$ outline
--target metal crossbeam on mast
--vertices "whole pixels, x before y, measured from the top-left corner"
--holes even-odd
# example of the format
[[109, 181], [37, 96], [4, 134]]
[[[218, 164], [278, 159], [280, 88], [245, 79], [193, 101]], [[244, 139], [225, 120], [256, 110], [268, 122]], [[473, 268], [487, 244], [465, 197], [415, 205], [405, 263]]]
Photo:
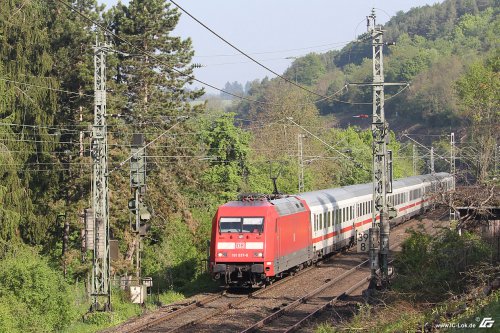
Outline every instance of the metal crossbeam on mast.
[[[94, 48], [94, 65], [95, 69], [94, 76], [94, 100], [95, 104], [94, 113], [94, 121], [92, 135], [93, 179], [92, 196], [92, 204], [94, 216], [94, 243], [92, 277], [92, 284], [91, 289], [92, 303], [91, 310], [111, 310], [110, 275], [109, 225], [108, 186], [108, 171], [107, 158], [108, 154], [107, 137], [106, 110], [106, 55], [112, 46], [106, 42], [102, 43], [96, 40], [96, 45]], [[103, 307], [102, 309], [99, 300], [104, 298]]]

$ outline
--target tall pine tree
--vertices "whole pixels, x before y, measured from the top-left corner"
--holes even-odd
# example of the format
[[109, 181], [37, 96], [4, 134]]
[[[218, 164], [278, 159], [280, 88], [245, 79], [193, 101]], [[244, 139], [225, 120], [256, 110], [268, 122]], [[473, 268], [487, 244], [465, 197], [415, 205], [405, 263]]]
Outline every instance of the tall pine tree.
[[54, 63], [50, 51], [50, 38], [47, 27], [49, 12], [45, 2], [29, 2], [14, 0], [0, 2], [0, 75], [1, 81], [0, 88], [0, 176], [2, 183], [0, 193], [0, 235], [5, 238], [12, 238], [16, 234], [20, 234], [27, 242], [36, 243], [43, 239], [52, 217], [46, 215], [48, 206], [43, 198], [48, 190], [57, 182], [54, 163], [58, 163], [53, 154], [57, 139], [51, 129], [57, 109], [57, 94], [48, 88], [59, 88], [58, 81], [50, 75]]

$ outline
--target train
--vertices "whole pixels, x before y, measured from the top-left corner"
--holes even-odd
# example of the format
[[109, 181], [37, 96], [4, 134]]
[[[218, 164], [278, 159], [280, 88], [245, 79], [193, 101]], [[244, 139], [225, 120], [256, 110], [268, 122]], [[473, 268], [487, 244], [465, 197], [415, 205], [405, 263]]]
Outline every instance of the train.
[[[275, 198], [254, 195], [244, 196], [239, 199], [219, 206], [212, 222], [209, 263], [209, 271], [213, 278], [228, 286], [248, 286], [257, 287], [270, 283], [276, 279], [299, 270], [315, 263], [322, 258], [340, 250], [355, 245], [358, 232], [367, 232], [372, 223], [373, 196], [373, 183], [368, 183], [302, 193]], [[393, 182], [392, 193], [388, 194], [388, 203], [397, 216], [391, 220], [391, 225], [400, 223], [428, 209], [436, 202], [438, 194], [455, 188], [454, 179], [449, 173], [439, 173], [408, 177]]]

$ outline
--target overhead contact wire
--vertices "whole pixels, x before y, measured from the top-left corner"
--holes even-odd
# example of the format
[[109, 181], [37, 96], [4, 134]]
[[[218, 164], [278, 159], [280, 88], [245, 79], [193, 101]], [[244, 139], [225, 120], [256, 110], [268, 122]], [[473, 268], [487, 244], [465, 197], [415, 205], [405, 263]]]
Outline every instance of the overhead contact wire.
[[286, 78], [258, 61], [224, 38], [205, 24], [195, 17], [190, 13], [182, 7], [172, 0], [168, 0], [176, 6], [187, 15], [189, 16], [198, 23], [217, 37], [247, 58], [278, 77], [287, 82], [307, 92], [315, 95], [322, 98], [326, 98], [326, 96], [319, 94], [300, 85]]

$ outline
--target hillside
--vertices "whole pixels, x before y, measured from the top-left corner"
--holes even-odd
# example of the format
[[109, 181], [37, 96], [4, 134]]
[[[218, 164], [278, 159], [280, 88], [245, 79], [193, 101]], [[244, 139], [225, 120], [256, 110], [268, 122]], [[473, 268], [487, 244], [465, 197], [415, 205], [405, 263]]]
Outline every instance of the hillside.
[[[395, 44], [385, 48], [385, 82], [410, 82], [410, 88], [393, 98], [401, 88], [393, 87], [386, 88], [386, 112], [391, 128], [397, 132], [406, 131], [427, 134], [436, 134], [468, 124], [457, 98], [455, 83], [473, 63], [490, 58], [497, 59], [499, 55], [499, 38], [497, 32], [500, 27], [499, 13], [500, 9], [498, 1], [491, 0], [477, 1], [448, 0], [435, 5], [415, 8], [405, 13], [399, 12], [385, 24], [384, 41]], [[311, 53], [294, 61], [284, 74], [302, 84], [312, 87], [319, 93], [327, 96], [339, 90], [347, 82], [371, 82], [371, 43], [368, 35], [364, 34], [339, 51], [331, 51], [321, 54]], [[369, 126], [369, 120], [352, 119], [353, 114], [371, 114], [371, 106], [361, 103], [371, 103], [371, 91], [369, 87], [362, 88], [351, 86], [345, 93], [334, 98], [343, 101], [327, 100], [318, 103], [319, 112], [324, 115], [334, 115], [341, 127], [355, 124], [365, 128]], [[259, 94], [262, 87], [254, 87], [254, 93], [250, 92], [250, 96]], [[244, 106], [240, 112], [245, 113]]]

